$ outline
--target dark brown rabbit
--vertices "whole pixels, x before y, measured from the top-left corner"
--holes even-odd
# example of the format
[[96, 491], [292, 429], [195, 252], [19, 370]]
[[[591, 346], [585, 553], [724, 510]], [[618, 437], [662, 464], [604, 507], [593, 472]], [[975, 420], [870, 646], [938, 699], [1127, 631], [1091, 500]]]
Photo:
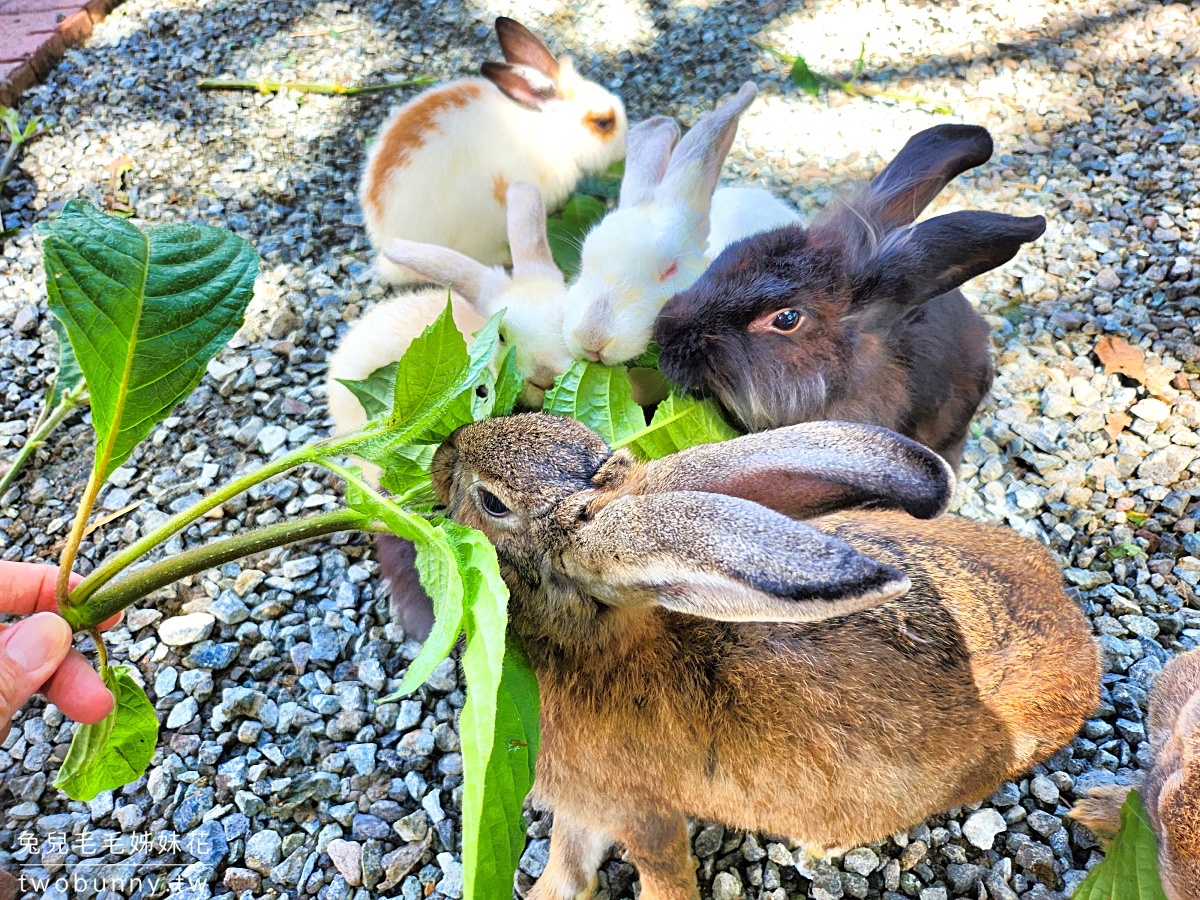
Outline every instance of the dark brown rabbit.
[[1082, 613], [1062, 592], [1060, 570], [1048, 552], [1012, 532], [959, 519], [935, 519], [950, 498], [954, 477], [934, 452], [882, 428], [833, 422], [807, 423], [691, 449], [645, 466], [574, 420], [530, 413], [463, 426], [440, 447], [432, 465], [435, 489], [456, 522], [482, 529], [495, 546], [510, 594], [510, 625], [531, 659], [541, 691], [541, 744], [532, 799], [555, 814], [550, 859], [531, 900], [572, 900], [589, 895], [610, 844], [621, 842], [640, 871], [642, 900], [698, 900], [687, 832], [689, 816], [794, 839], [816, 849], [848, 846], [885, 837], [946, 809], [984, 798], [1000, 783], [1050, 755], [1070, 740], [1098, 700], [1098, 655]]
[[668, 302], [656, 321], [654, 339], [661, 345], [660, 370], [675, 385], [714, 397], [744, 428], [754, 431], [815, 419], [834, 419], [883, 425], [920, 441], [957, 467], [970, 420], [993, 380], [986, 324], [957, 288], [967, 280], [1011, 260], [1021, 246], [1043, 234], [1046, 220], [975, 211], [950, 213], [913, 225], [920, 212], [953, 177], [990, 159], [993, 141], [984, 127], [943, 124], [916, 134], [858, 197], [829, 204], [810, 230], [795, 225], [751, 236], [726, 248], [694, 285]]

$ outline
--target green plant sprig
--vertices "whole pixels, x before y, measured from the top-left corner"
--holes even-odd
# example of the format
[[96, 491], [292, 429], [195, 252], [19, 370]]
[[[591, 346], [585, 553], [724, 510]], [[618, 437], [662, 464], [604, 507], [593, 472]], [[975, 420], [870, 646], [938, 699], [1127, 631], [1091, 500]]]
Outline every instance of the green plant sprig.
[[809, 66], [803, 56], [789, 54], [762, 42], [751, 40], [756, 46], [790, 66], [790, 79], [799, 89], [810, 96], [815, 97], [819, 95], [821, 85], [841, 91], [852, 97], [861, 96], [876, 99], [908, 103], [928, 107], [935, 113], [950, 115], [954, 111], [948, 106], [918, 95], [911, 95], [870, 87], [857, 81], [863, 71], [865, 59], [865, 43], [860, 46], [860, 53], [851, 76], [846, 81], [815, 70]]

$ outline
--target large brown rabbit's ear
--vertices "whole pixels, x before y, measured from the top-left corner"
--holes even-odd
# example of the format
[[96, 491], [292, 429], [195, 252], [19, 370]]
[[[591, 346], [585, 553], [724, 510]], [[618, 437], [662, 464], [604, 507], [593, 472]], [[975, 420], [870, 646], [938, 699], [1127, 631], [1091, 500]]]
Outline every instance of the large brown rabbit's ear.
[[918, 305], [960, 286], [968, 280], [1002, 265], [1014, 257], [1022, 245], [1037, 239], [1045, 232], [1046, 222], [1043, 216], [1020, 217], [981, 211], [961, 211], [929, 219], [902, 231], [895, 232], [885, 240], [855, 279], [852, 298], [859, 303], [891, 303], [909, 306]]
[[549, 270], [561, 274], [554, 262], [553, 256], [548, 243], [545, 208], [541, 193], [535, 185], [529, 182], [514, 182], [506, 192], [507, 218], [507, 230], [513, 265], [514, 277], [531, 271]]
[[944, 124], [927, 129], [911, 137], [891, 163], [872, 181], [867, 190], [867, 200], [876, 222], [885, 232], [911, 224], [934, 197], [954, 178], [963, 172], [983, 164], [991, 157], [993, 150], [992, 138], [985, 128], [969, 125]]
[[414, 272], [423, 278], [454, 290], [473, 306], [477, 305], [488, 277], [496, 277], [492, 269], [461, 253], [441, 246], [399, 239], [394, 239], [383, 247], [383, 255], [391, 262]]
[[504, 58], [510, 64], [530, 67], [552, 81], [557, 82], [559, 71], [559, 62], [545, 44], [527, 28], [511, 18], [500, 15], [495, 22], [495, 28]]
[[756, 97], [757, 89], [753, 82], [746, 82], [732, 99], [701, 118], [681, 140], [672, 155], [658, 193], [671, 199], [681, 201], [707, 218], [723, 164], [732, 144], [740, 117]]
[[[1172, 659], [1156, 679], [1149, 703], [1148, 716], [1148, 728], [1151, 747], [1155, 755], [1159, 754], [1178, 728], [1180, 717], [1188, 707], [1193, 708], [1192, 715], [1200, 715], [1200, 703], [1196, 702], [1200, 695], [1200, 650], [1191, 650]], [[1200, 733], [1200, 722], [1195, 726]]]
[[632, 127], [627, 133], [625, 170], [621, 185], [618, 205], [622, 207], [634, 206], [651, 201], [664, 176], [673, 150], [680, 137], [679, 125], [671, 118], [659, 115], [646, 120]]
[[591, 518], [578, 525], [560, 562], [566, 575], [599, 600], [614, 606], [651, 602], [682, 613], [726, 621], [812, 622], [856, 612], [901, 595], [911, 586], [906, 575], [857, 552], [846, 543], [754, 503], [742, 499], [687, 491], [647, 495], [624, 495], [606, 504]]
[[518, 104], [534, 110], [540, 110], [544, 104], [560, 97], [555, 81], [529, 66], [516, 66], [506, 63], [487, 61], [480, 66], [480, 74], [491, 81], [507, 96]]
[[793, 425], [740, 437], [726, 442], [697, 446], [647, 464], [641, 492], [704, 491], [750, 500], [793, 518], [803, 519], [842, 509], [866, 507], [901, 509], [918, 518], [934, 518], [945, 510], [954, 490], [954, 477], [948, 465], [937, 454], [914, 441], [879, 426], [823, 421]]

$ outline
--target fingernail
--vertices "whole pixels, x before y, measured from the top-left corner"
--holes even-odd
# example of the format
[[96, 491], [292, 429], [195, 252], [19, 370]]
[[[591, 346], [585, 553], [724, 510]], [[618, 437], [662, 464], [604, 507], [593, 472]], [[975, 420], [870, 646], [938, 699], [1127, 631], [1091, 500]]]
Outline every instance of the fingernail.
[[47, 612], [36, 614], [20, 621], [8, 628], [2, 636], [2, 651], [18, 666], [28, 671], [34, 671], [45, 665], [48, 659], [60, 654], [70, 639], [60, 617], [53, 613]]

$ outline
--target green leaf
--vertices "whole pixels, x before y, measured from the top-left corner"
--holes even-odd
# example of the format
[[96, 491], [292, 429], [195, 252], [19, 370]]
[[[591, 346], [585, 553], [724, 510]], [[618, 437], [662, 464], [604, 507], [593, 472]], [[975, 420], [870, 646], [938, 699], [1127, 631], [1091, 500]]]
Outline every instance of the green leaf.
[[63, 323], [55, 316], [51, 316], [51, 323], [57, 338], [58, 369], [47, 392], [45, 401], [48, 408], [52, 409], [63, 403], [66, 397], [77, 389], [83, 382], [83, 374], [76, 359]]
[[385, 699], [389, 701], [405, 696], [421, 686], [451, 651], [462, 629], [464, 588], [454, 548], [443, 527], [432, 525], [420, 516], [407, 511], [391, 500], [380, 495], [353, 470], [325, 459], [322, 463], [344, 479], [347, 485], [346, 502], [352, 508], [382, 522], [393, 534], [413, 542], [416, 548], [416, 566], [420, 584], [432, 600], [435, 619], [432, 630], [416, 659], [411, 663], [397, 691]]
[[853, 82], [860, 76], [863, 71], [865, 62], [865, 42], [860, 42], [860, 53], [849, 81]]
[[620, 187], [624, 176], [625, 166], [624, 159], [611, 164], [601, 175], [583, 177], [576, 186], [576, 193], [597, 197], [615, 199], [619, 197]]
[[368, 420], [384, 414], [390, 414], [394, 398], [396, 378], [399, 365], [398, 361], [377, 369], [364, 380], [335, 379], [346, 387], [360, 401]]
[[709, 400], [677, 395], [673, 389], [666, 399], [659, 404], [649, 426], [636, 434], [610, 445], [615, 449], [620, 446], [627, 446], [642, 459], [651, 460], [663, 457], [695, 445], [724, 441], [736, 437], [739, 433], [724, 420], [715, 406]]
[[547, 219], [547, 231], [548, 241], [555, 262], [568, 278], [576, 277], [580, 268], [580, 253], [583, 240], [587, 233], [608, 211], [604, 202], [588, 194], [574, 193], [568, 200], [561, 212]]
[[1073, 900], [1166, 900], [1158, 868], [1157, 838], [1153, 830], [1140, 793], [1132, 789], [1120, 813], [1120, 829], [1104, 860], [1092, 869], [1073, 895]]
[[465, 585], [467, 643], [461, 660], [468, 691], [460, 722], [464, 774], [462, 803], [464, 884], [466, 898], [506, 898], [511, 895], [515, 871], [524, 848], [526, 828], [522, 815], [522, 805], [531, 787], [538, 742], [538, 695], [536, 679], [519, 647], [505, 640], [508, 592], [499, 571], [494, 548], [480, 532], [452, 524], [445, 525], [455, 544]]
[[811, 70], [803, 57], [797, 56], [792, 64], [790, 76], [793, 83], [806, 94], [815, 97], [819, 94], [820, 86], [820, 80]]
[[77, 726], [67, 755], [52, 785], [65, 791], [72, 800], [89, 801], [103, 791], [115, 789], [135, 781], [143, 775], [153, 756], [158, 734], [158, 723], [153, 706], [142, 688], [132, 679], [126, 666], [107, 668], [103, 676], [104, 683], [112, 692], [116, 701], [112, 712], [98, 724]]
[[383, 487], [397, 498], [398, 502], [405, 502], [418, 495], [432, 490], [430, 475], [430, 466], [437, 446], [432, 445], [397, 446], [389, 451], [386, 462], [382, 467], [380, 482]]
[[657, 369], [659, 365], [659, 361], [662, 349], [658, 344], [652, 341], [647, 348], [642, 354], [630, 361], [627, 365], [631, 367], [653, 368]]
[[82, 200], [69, 201], [57, 219], [41, 225], [50, 309], [63, 323], [88, 386], [96, 435], [95, 470], [101, 481], [125, 461], [138, 442], [198, 385], [208, 363], [239, 328], [251, 297], [258, 264], [257, 255], [248, 242], [223, 228], [188, 225], [160, 225], [143, 232], [125, 220], [104, 214]]
[[515, 358], [515, 351], [510, 349], [505, 355], [496, 378], [494, 390], [494, 403], [490, 415], [497, 416], [505, 416], [511, 414], [524, 387], [524, 379], [516, 369]]
[[552, 388], [546, 393], [543, 404], [543, 412], [576, 418], [596, 431], [611, 445], [632, 437], [646, 428], [645, 416], [641, 408], [634, 400], [624, 367], [611, 367], [585, 360], [576, 360], [567, 371], [556, 379]]

